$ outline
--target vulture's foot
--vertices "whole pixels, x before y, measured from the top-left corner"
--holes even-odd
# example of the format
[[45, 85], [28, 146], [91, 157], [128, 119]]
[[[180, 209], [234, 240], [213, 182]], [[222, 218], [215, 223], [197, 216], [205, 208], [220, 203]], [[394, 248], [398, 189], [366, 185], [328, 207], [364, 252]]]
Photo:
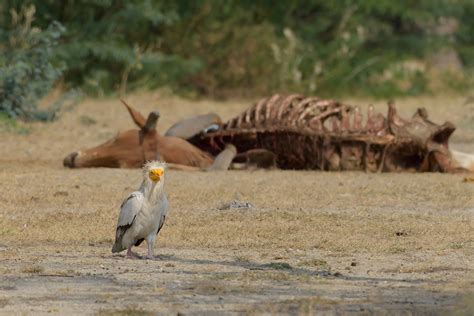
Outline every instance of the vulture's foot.
[[141, 257], [136, 253], [131, 250], [131, 247], [130, 247], [127, 249], [126, 258], [131, 259], [140, 259]]

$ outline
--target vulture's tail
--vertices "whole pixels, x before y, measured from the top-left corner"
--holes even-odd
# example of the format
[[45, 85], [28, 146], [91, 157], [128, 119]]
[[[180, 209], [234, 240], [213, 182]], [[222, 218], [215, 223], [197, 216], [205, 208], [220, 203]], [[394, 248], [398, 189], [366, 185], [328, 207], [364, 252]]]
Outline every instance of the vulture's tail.
[[117, 253], [122, 251], [126, 249], [127, 248], [123, 247], [122, 242], [122, 238], [118, 238], [120, 239], [116, 240], [112, 248], [112, 253]]

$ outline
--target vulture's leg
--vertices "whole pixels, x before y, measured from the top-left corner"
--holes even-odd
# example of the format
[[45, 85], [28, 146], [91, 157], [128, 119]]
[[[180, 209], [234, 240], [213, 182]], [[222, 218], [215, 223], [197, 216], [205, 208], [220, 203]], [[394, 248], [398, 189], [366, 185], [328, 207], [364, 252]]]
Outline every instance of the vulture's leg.
[[150, 234], [147, 238], [148, 253], [146, 257], [148, 259], [155, 259], [154, 253], [154, 249], [156, 234]]
[[133, 245], [130, 245], [127, 249], [126, 258], [135, 259], [140, 258], [138, 254], [135, 253], [131, 250]]

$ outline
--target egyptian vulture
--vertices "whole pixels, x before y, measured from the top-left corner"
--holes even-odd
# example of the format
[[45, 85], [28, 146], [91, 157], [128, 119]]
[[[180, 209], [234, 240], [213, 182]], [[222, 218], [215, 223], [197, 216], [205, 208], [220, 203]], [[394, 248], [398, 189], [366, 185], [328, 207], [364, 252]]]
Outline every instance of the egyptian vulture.
[[113, 254], [127, 249], [126, 257], [133, 258], [140, 257], [131, 251], [132, 246], [139, 246], [146, 239], [148, 247], [148, 253], [147, 258], [154, 259], [154, 246], [155, 240], [165, 221], [168, 210], [168, 201], [164, 189], [165, 182], [166, 164], [158, 161], [147, 162], [143, 168], [143, 180], [138, 191], [133, 192], [122, 202], [116, 230], [116, 238], [112, 250]]

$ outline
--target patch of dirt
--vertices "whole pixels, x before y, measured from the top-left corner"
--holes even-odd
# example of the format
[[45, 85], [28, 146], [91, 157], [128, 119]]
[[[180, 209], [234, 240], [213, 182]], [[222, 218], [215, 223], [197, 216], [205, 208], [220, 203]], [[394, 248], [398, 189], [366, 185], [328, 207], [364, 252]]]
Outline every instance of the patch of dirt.
[[[210, 173], [169, 171], [166, 188], [171, 206], [170, 216], [157, 240], [158, 260], [132, 260], [111, 253], [118, 208], [126, 195], [138, 187], [141, 175], [140, 170], [122, 169], [92, 169], [70, 170], [62, 167], [62, 158], [71, 151], [103, 142], [120, 130], [133, 128], [132, 122], [118, 100], [87, 100], [56, 122], [49, 124], [23, 124], [32, 132], [28, 135], [1, 133], [2, 153], [0, 160], [0, 314], [39, 313], [119, 315], [139, 315], [179, 313], [210, 314], [312, 314], [318, 312], [368, 314], [385, 312], [442, 314], [456, 310], [468, 314], [474, 312], [474, 297], [469, 291], [474, 288], [474, 185], [463, 181], [464, 175], [430, 174], [370, 174], [350, 172], [339, 173], [292, 171], [231, 171]], [[145, 113], [156, 108], [162, 112], [158, 128], [163, 131], [177, 120], [191, 115], [215, 111], [228, 119], [252, 102], [194, 102], [157, 94], [132, 95], [127, 99]], [[456, 124], [469, 109], [456, 105], [456, 98], [405, 99], [397, 103], [404, 115], [413, 113], [416, 105], [425, 105], [435, 121], [451, 120]], [[459, 131], [457, 147], [474, 149], [470, 128]], [[231, 207], [234, 200], [252, 207]], [[145, 253], [145, 245], [138, 248], [138, 252]], [[350, 103], [369, 104], [368, 100]]]

